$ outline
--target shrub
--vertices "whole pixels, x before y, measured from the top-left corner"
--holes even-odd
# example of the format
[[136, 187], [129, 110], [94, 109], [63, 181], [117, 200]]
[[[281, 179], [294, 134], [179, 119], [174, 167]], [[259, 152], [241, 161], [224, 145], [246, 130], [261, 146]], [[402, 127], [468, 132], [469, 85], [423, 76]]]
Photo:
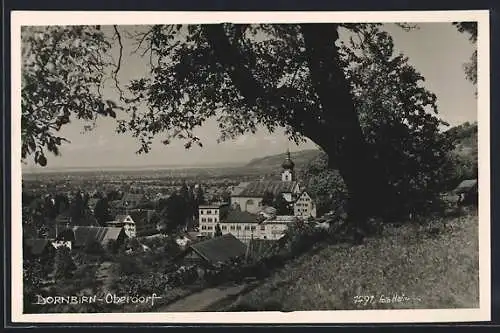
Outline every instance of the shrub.
[[56, 249], [55, 264], [55, 276], [56, 280], [63, 280], [68, 278], [72, 276], [73, 272], [76, 268], [76, 267], [71, 256], [71, 251], [66, 247], [60, 247]]
[[143, 272], [142, 266], [140, 262], [137, 257], [133, 256], [121, 256], [119, 257], [118, 257], [117, 261], [119, 265], [119, 270], [122, 275], [128, 275], [139, 274]]

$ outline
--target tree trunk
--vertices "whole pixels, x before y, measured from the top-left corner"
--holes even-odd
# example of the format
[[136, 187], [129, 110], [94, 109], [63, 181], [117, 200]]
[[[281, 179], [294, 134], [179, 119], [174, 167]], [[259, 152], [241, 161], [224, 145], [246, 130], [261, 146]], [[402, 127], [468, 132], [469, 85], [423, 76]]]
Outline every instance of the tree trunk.
[[204, 31], [208, 41], [211, 45], [217, 61], [225, 67], [234, 84], [250, 105], [262, 107], [257, 100], [265, 100], [276, 107], [276, 112], [293, 112], [294, 117], [287, 120], [291, 126], [316, 143], [328, 154], [330, 168], [334, 165], [339, 171], [348, 189], [349, 194], [348, 223], [358, 229], [365, 229], [367, 218], [371, 215], [381, 215], [381, 210], [390, 199], [386, 197], [390, 192], [388, 185], [364, 138], [347, 81], [338, 58], [338, 51], [334, 43], [338, 39], [337, 24], [307, 24], [301, 25], [307, 53], [313, 86], [321, 102], [321, 114], [300, 105], [293, 105], [286, 99], [281, 98], [278, 91], [266, 91], [253, 76], [237, 46], [229, 41], [222, 25], [215, 24], [205, 26]]
[[322, 114], [330, 134], [329, 140], [318, 142], [328, 155], [330, 164], [335, 163], [345, 183], [349, 193], [348, 220], [351, 225], [359, 229], [365, 229], [367, 218], [373, 215], [384, 215], [383, 210], [387, 204], [388, 196], [390, 192], [388, 184], [380, 167], [364, 138], [348, 84], [339, 61], [337, 48], [334, 43], [338, 39], [337, 24], [305, 24], [301, 26], [308, 55], [309, 67], [314, 88], [321, 102]]

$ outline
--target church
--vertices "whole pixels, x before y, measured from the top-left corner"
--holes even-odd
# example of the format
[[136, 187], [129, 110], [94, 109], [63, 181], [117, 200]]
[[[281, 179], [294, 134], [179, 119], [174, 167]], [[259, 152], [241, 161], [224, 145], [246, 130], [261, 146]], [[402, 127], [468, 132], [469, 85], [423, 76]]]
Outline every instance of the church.
[[[235, 208], [239, 207], [240, 210], [255, 214], [260, 213], [263, 209], [262, 200], [267, 192], [271, 193], [275, 196], [282, 195], [285, 200], [294, 208], [294, 212], [299, 212], [295, 205], [300, 198], [300, 216], [311, 216], [315, 217], [316, 214], [314, 204], [309, 196], [301, 187], [300, 183], [296, 180], [295, 165], [291, 158], [289, 150], [282, 165], [281, 180], [263, 180], [241, 183], [235, 187], [231, 194], [231, 207]], [[309, 199], [310, 204], [306, 206], [304, 202]], [[306, 210], [309, 206], [310, 210]]]

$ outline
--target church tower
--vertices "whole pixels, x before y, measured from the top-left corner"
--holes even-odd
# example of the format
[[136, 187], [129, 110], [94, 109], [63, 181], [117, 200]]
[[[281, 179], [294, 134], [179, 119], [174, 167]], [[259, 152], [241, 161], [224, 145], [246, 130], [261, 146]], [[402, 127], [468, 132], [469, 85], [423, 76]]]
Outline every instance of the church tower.
[[287, 156], [285, 160], [282, 165], [283, 170], [282, 173], [282, 181], [286, 182], [289, 181], [295, 181], [294, 163], [291, 159], [290, 155], [290, 151], [288, 149], [287, 154]]

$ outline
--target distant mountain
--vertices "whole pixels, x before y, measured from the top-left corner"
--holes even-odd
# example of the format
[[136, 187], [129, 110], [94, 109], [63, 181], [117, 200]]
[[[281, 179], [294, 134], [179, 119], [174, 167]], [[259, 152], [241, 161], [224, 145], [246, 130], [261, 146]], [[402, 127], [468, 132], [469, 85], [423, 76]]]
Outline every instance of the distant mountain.
[[[253, 159], [249, 163], [245, 165], [245, 168], [261, 169], [266, 170], [280, 170], [282, 164], [286, 157], [286, 153], [281, 153], [283, 154], [272, 155], [260, 158]], [[315, 149], [310, 149], [290, 153], [292, 159], [295, 164], [295, 168], [299, 170], [303, 168], [312, 160], [320, 155], [322, 151]]]

